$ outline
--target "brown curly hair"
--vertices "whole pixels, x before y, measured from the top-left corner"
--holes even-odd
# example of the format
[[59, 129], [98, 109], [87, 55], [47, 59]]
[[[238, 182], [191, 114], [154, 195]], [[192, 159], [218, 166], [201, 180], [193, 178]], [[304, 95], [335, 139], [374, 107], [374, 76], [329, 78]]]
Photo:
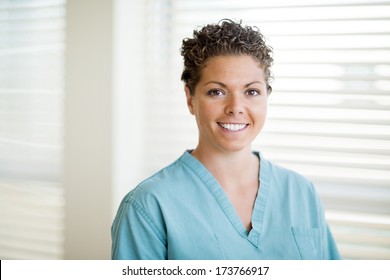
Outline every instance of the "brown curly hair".
[[272, 78], [271, 70], [270, 69], [273, 63], [272, 52], [272, 48], [265, 44], [265, 39], [257, 27], [243, 26], [241, 22], [237, 23], [229, 19], [225, 19], [216, 24], [209, 24], [205, 26], [198, 31], [194, 29], [193, 38], [186, 38], [182, 41], [181, 54], [184, 60], [184, 69], [182, 73], [181, 79], [189, 88], [192, 95], [194, 94], [195, 86], [199, 82], [202, 69], [209, 58], [221, 55], [249, 55], [259, 62], [264, 71], [267, 84], [267, 91], [269, 95], [273, 89], [269, 84]]

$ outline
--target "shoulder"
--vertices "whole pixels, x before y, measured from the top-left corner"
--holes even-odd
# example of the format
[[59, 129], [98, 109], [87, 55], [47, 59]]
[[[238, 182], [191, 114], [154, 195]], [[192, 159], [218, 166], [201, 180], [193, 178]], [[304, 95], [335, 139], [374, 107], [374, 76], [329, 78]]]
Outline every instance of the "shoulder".
[[133, 189], [125, 195], [120, 204], [117, 213], [114, 224], [118, 226], [122, 223], [123, 220], [127, 221], [131, 220], [133, 224], [138, 222], [147, 224], [155, 231], [158, 236], [163, 236], [164, 220], [162, 209], [174, 204], [170, 201], [173, 196], [174, 190], [177, 186], [176, 182], [183, 172], [183, 167], [179, 160], [177, 160], [141, 182]]
[[273, 188], [279, 188], [283, 191], [292, 191], [300, 193], [308, 193], [315, 196], [315, 190], [312, 181], [303, 175], [295, 171], [263, 158], [262, 159], [262, 166], [260, 167], [266, 169], [260, 171], [265, 175]]
[[147, 204], [151, 203], [155, 200], [161, 199], [168, 198], [173, 194], [179, 191], [188, 178], [191, 172], [188, 167], [184, 164], [181, 155], [181, 157], [172, 163], [151, 176], [147, 178], [141, 182], [132, 190], [124, 197], [124, 202], [132, 202], [136, 201], [142, 204]]
[[312, 185], [312, 183], [308, 178], [296, 171], [272, 162], [270, 162], [271, 169], [274, 174], [279, 178], [282, 180], [292, 182], [297, 182], [309, 185]]
[[263, 169], [262, 171], [268, 175], [274, 177], [276, 177], [281, 180], [297, 181], [310, 184], [310, 180], [301, 174], [293, 170], [267, 159], [261, 154], [259, 152], [259, 156], [261, 160], [261, 164], [260, 168]]

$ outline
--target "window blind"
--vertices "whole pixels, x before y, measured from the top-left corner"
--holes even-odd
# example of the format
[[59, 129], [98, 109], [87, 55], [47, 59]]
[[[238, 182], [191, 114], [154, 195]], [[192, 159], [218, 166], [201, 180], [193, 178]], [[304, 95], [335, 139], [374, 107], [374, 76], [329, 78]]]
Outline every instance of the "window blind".
[[0, 4], [0, 259], [58, 259], [63, 257], [63, 231], [64, 193], [60, 183], [62, 163], [63, 133], [64, 59], [65, 17], [65, 0], [24, 0], [20, 1], [2, 0]]
[[254, 143], [253, 148], [262, 152], [268, 159], [299, 172], [314, 182], [326, 209], [326, 215], [343, 257], [347, 259], [390, 259], [390, 35], [390, 1], [339, 1], [259, 1], [151, 0], [145, 2], [147, 13], [144, 25], [146, 36], [145, 48], [147, 53], [145, 64], [145, 99], [143, 121], [144, 119], [145, 156], [140, 160], [146, 177], [176, 159], [186, 149], [195, 147], [197, 140], [197, 129], [194, 121], [187, 110], [181, 77], [182, 59], [179, 51], [182, 39], [192, 35], [193, 29], [224, 18], [240, 20], [245, 24], [258, 26], [274, 50], [275, 65], [273, 69], [275, 79], [269, 105], [268, 120], [263, 132]]

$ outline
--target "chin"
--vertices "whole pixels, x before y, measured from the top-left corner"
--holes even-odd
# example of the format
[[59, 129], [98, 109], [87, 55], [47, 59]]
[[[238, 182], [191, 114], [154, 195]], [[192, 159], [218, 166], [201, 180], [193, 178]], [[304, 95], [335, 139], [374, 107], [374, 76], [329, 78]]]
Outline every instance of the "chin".
[[244, 145], [241, 143], [239, 144], [221, 145], [222, 150], [229, 152], [239, 152], [247, 150], [251, 150], [251, 146], [249, 145]]

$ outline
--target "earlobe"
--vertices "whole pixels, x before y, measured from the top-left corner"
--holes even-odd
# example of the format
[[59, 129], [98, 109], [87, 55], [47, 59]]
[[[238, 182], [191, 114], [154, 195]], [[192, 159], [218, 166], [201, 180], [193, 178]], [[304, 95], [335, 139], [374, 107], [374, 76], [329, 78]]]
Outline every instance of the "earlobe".
[[188, 85], [186, 85], [184, 89], [185, 89], [187, 104], [189, 110], [191, 114], [194, 114], [193, 105], [193, 96], [191, 95], [191, 91]]

